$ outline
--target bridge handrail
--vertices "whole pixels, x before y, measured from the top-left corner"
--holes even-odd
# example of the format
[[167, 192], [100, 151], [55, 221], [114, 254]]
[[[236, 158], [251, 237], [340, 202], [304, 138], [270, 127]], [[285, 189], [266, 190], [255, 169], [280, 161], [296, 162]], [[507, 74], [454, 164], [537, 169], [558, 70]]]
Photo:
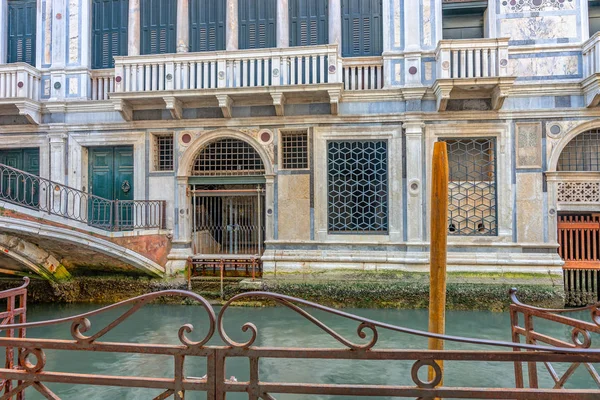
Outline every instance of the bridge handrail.
[[165, 229], [165, 214], [166, 202], [162, 200], [110, 200], [30, 173], [4, 164], [0, 164], [0, 200], [10, 203], [77, 221], [105, 230], [116, 231], [136, 229]]

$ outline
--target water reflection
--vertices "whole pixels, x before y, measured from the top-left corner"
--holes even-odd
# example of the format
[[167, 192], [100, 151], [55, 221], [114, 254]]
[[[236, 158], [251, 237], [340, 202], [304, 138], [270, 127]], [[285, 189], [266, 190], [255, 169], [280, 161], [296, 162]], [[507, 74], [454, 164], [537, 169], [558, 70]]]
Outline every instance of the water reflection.
[[[262, 359], [260, 365], [260, 375], [262, 381], [411, 385], [410, 372], [412, 362], [392, 361], [292, 360]], [[227, 312], [225, 322], [226, 331], [234, 341], [247, 341], [250, 335], [241, 331], [242, 325], [249, 320], [257, 325], [259, 333], [255, 346], [314, 347], [341, 347], [339, 343], [316, 327], [287, 309], [277, 308], [230, 308]], [[205, 311], [201, 307], [176, 305], [147, 305], [104, 337], [101, 341], [180, 344], [176, 333], [183, 323], [192, 323], [196, 330], [188, 336], [194, 341], [204, 337], [208, 330]], [[109, 353], [48, 351], [46, 370], [126, 376], [130, 375], [164, 377], [172, 377], [174, 368], [172, 357], [149, 355], [132, 355]], [[509, 314], [477, 311], [456, 311], [447, 313], [447, 333], [452, 335], [511, 341]], [[446, 366], [445, 381], [448, 386], [514, 386], [514, 375], [511, 363], [447, 362]], [[129, 389], [49, 384], [48, 386], [64, 399], [151, 399], [161, 391], [144, 389]], [[350, 309], [349, 312], [389, 323], [423, 330], [427, 329], [427, 310], [384, 310]], [[77, 314], [96, 309], [95, 305], [79, 304], [75, 305], [35, 305], [30, 307], [28, 314], [29, 321], [45, 320]], [[380, 338], [375, 348], [424, 349], [427, 345], [427, 339], [380, 330]], [[352, 342], [365, 343], [369, 338], [362, 341], [356, 335], [357, 323], [317, 311], [313, 314]], [[29, 337], [70, 339], [69, 324], [44, 328], [29, 329], [27, 333]], [[249, 378], [248, 361], [243, 359], [229, 359], [227, 365], [226, 377], [234, 376], [241, 381]], [[199, 357], [186, 358], [185, 371], [186, 376], [200, 377], [206, 374], [206, 359]], [[570, 329], [545, 321], [539, 321], [536, 328], [565, 340], [570, 340]], [[584, 368], [579, 367], [567, 388], [592, 388], [596, 387]], [[116, 318], [124, 310], [114, 310], [91, 319], [93, 328], [87, 334], [94, 333]], [[540, 385], [551, 386], [552, 380], [541, 365], [539, 371]], [[473, 345], [447, 343], [447, 349], [476, 349]], [[31, 388], [27, 390], [27, 400], [44, 398]], [[206, 399], [204, 394], [188, 392], [185, 399]], [[301, 399], [307, 396], [275, 395], [277, 399]], [[216, 333], [208, 344], [223, 345]], [[230, 394], [227, 399], [242, 399], [248, 397], [241, 394]], [[559, 374], [567, 369], [567, 364], [557, 367]], [[330, 399], [335, 397], [315, 396], [310, 399]], [[589, 321], [588, 314], [579, 316]], [[338, 396], [334, 399], [354, 398]]]

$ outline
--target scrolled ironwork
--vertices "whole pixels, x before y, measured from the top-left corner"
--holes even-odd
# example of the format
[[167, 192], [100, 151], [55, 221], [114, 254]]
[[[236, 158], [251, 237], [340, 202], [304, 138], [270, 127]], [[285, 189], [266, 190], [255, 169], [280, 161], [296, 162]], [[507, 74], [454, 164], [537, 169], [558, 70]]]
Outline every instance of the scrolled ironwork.
[[[441, 383], [443, 375], [441, 368], [438, 363], [434, 360], [417, 360], [411, 368], [411, 376], [414, 383], [420, 388], [433, 388], [437, 386]], [[418, 375], [419, 369], [424, 366], [428, 366], [432, 368], [433, 374], [433, 378], [429, 380], [425, 381], [421, 380]]]
[[[588, 348], [591, 346], [591, 342], [592, 340], [589, 331], [574, 327], [571, 333], [571, 338], [573, 342], [577, 347], [582, 348]], [[580, 341], [580, 336], [583, 337], [583, 342], [581, 339]]]
[[[26, 371], [30, 373], [37, 373], [43, 370], [46, 364], [46, 358], [45, 354], [42, 349], [38, 348], [27, 348], [19, 353], [19, 365]], [[33, 363], [29, 360], [31, 356], [35, 357], [36, 361], [37, 362]]]

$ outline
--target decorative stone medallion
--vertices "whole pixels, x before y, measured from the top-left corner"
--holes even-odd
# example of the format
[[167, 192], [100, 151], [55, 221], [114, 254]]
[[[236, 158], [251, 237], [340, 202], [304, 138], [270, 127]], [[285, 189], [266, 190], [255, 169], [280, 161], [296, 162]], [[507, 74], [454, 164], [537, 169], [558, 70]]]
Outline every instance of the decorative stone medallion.
[[270, 130], [266, 129], [264, 129], [260, 131], [258, 135], [260, 140], [263, 145], [267, 145], [271, 143], [273, 139], [273, 134]]

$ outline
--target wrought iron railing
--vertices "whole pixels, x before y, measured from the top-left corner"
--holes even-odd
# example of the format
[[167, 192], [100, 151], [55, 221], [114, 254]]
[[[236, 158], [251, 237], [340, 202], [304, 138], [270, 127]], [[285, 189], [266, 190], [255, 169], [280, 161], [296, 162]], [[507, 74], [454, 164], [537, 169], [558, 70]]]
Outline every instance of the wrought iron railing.
[[[592, 364], [600, 362], [600, 349], [591, 348], [590, 334], [600, 331], [600, 303], [585, 310], [592, 311], [592, 323], [557, 317], [563, 310], [542, 310], [520, 304], [516, 299], [511, 312], [525, 314], [525, 327], [521, 329], [513, 315], [513, 342], [486, 340], [435, 334], [380, 322], [289, 296], [263, 292], [251, 292], [235, 295], [217, 313], [204, 298], [192, 292], [169, 290], [144, 295], [76, 316], [47, 321], [2, 325], [1, 330], [53, 327], [53, 338], [59, 325], [65, 325], [65, 332], [70, 332], [71, 339], [0, 337], [0, 348], [20, 348], [18, 363], [12, 368], [0, 368], [0, 375], [4, 380], [4, 398], [9, 399], [31, 388], [52, 399], [60, 399], [47, 384], [58, 383], [74, 385], [110, 386], [130, 389], [141, 388], [156, 389], [160, 394], [153, 399], [183, 399], [192, 392], [205, 392], [207, 399], [224, 399], [228, 393], [247, 393], [249, 399], [274, 399], [275, 394], [295, 394], [308, 398], [312, 395], [328, 395], [425, 398], [560, 399], [600, 399], [600, 382]], [[274, 337], [271, 331], [263, 336], [254, 323], [248, 321], [240, 328], [249, 338], [241, 343], [232, 339], [223, 324], [229, 308], [238, 301], [252, 302], [260, 299], [274, 302], [305, 319], [307, 323], [321, 330], [325, 338], [338, 342], [337, 347], [270, 347], [268, 341]], [[195, 329], [190, 323], [172, 331], [178, 344], [166, 339], [161, 343], [114, 342], [107, 339], [109, 333], [150, 302], [164, 296], [181, 297], [197, 302], [205, 316], [204, 336], [195, 342], [187, 336]], [[310, 382], [299, 382], [301, 375], [298, 370], [303, 360], [353, 360], [353, 364], [367, 362], [371, 367], [376, 363], [408, 363], [407, 372], [395, 374], [398, 382], [392, 385], [379, 385], [363, 382], [359, 383], [319, 382], [316, 376], [311, 376]], [[143, 374], [141, 369], [131, 368], [129, 374], [88, 374], [80, 363], [76, 372], [65, 372], [63, 365], [52, 371], [50, 367], [61, 363], [46, 363], [48, 357], [64, 357], [85, 351], [112, 354], [120, 359], [129, 356], [140, 362], [142, 355], [161, 356], [162, 361], [173, 367], [163, 376], [149, 376]], [[474, 372], [486, 370], [490, 363], [498, 363], [516, 371], [516, 386], [509, 378], [501, 385], [481, 381], [481, 374], [462, 373], [469, 382], [450, 385], [439, 365], [444, 362], [459, 362], [463, 372], [472, 368]], [[571, 364], [564, 376], [556, 378], [554, 387], [540, 387], [535, 375], [529, 374], [530, 382], [527, 388], [523, 379], [523, 362], [533, 369], [541, 362], [557, 375], [552, 363]], [[573, 328], [573, 343], [555, 340], [534, 332], [530, 321], [532, 314]], [[299, 377], [293, 382], [267, 381], [264, 376], [264, 359], [288, 360], [287, 368]], [[309, 310], [355, 322], [357, 326], [355, 339], [342, 335], [312, 315]], [[413, 341], [419, 337], [442, 339], [447, 342], [468, 344], [468, 350], [415, 350]], [[595, 389], [576, 389], [563, 387], [576, 366], [584, 364], [591, 374]], [[226, 365], [234, 359], [241, 360], [249, 366], [248, 380], [226, 379]], [[411, 343], [407, 348], [397, 349], [379, 345], [379, 337], [385, 343], [389, 335], [404, 334]], [[122, 314], [93, 333], [90, 318], [102, 315], [105, 321], [118, 308], [125, 308]], [[200, 366], [196, 361], [205, 360], [206, 376], [189, 376]], [[209, 341], [216, 338], [217, 332], [223, 344], [208, 345]], [[430, 380], [422, 378], [422, 373], [431, 368]], [[518, 343], [518, 335], [527, 336], [527, 343]], [[549, 343], [541, 347], [538, 342]]]
[[119, 231], [137, 229], [165, 229], [165, 212], [166, 202], [162, 200], [109, 200], [11, 167], [0, 163], [0, 201], [3, 201], [87, 224], [104, 230]]

